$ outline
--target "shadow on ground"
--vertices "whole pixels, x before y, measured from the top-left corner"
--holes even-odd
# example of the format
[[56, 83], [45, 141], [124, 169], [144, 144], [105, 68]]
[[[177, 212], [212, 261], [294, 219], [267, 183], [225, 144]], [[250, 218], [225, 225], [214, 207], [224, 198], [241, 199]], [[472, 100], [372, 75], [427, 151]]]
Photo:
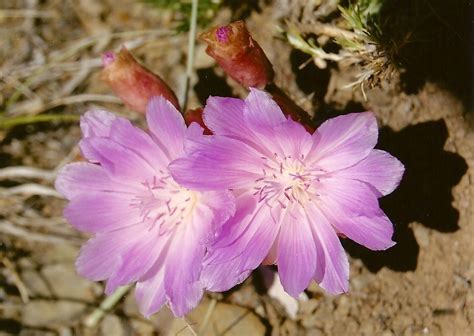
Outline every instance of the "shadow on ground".
[[427, 81], [436, 83], [440, 86], [447, 89], [460, 99], [466, 107], [472, 107], [472, 95], [473, 91], [472, 80], [472, 16], [472, 1], [458, 0], [447, 1], [443, 0], [383, 0], [380, 20], [384, 47], [394, 63], [399, 64], [404, 70], [401, 77], [403, 86], [406, 92], [410, 94], [418, 92]]
[[395, 225], [395, 232], [394, 239], [398, 244], [386, 251], [380, 252], [374, 252], [346, 239], [343, 243], [351, 256], [361, 259], [370, 271], [375, 272], [385, 266], [396, 271], [408, 271], [416, 269], [419, 247], [412, 230], [409, 226], [410, 223], [416, 221], [431, 229], [441, 232], [453, 232], [459, 229], [458, 223], [459, 213], [452, 205], [452, 188], [457, 185], [467, 170], [466, 161], [458, 154], [446, 151], [443, 148], [448, 136], [448, 130], [443, 119], [435, 121], [431, 121], [409, 126], [397, 132], [385, 127], [381, 130], [378, 147], [389, 152], [401, 160], [405, 165], [406, 171], [399, 188], [391, 194], [381, 199], [381, 206]]

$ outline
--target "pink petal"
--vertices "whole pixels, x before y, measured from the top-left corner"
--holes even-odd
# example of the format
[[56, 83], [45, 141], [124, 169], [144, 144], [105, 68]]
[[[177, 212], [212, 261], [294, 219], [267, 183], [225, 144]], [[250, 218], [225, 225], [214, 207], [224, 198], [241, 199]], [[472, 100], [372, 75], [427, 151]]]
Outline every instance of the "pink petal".
[[281, 149], [282, 154], [285, 156], [290, 156], [296, 159], [298, 158], [302, 160], [306, 157], [311, 150], [313, 145], [313, 141], [312, 137], [301, 124], [297, 123], [290, 119], [288, 119], [279, 126], [275, 127], [275, 131], [276, 135], [274, 139]]
[[136, 298], [139, 308], [141, 314], [148, 318], [153, 314], [159, 311], [166, 302], [166, 295], [164, 283], [164, 267], [159, 267], [153, 275], [143, 281], [137, 282], [135, 290], [135, 294]]
[[277, 262], [278, 254], [278, 250], [279, 246], [278, 243], [280, 238], [279, 237], [280, 234], [279, 233], [265, 258], [262, 262], [263, 265], [275, 265]]
[[65, 196], [69, 200], [81, 194], [97, 191], [122, 192], [121, 193], [133, 192], [137, 190], [136, 185], [132, 184], [127, 185], [121, 181], [113, 181], [105, 171], [103, 168], [95, 164], [84, 162], [75, 162], [66, 165], [59, 170], [55, 183], [56, 190]]
[[187, 157], [175, 160], [170, 164], [169, 169], [174, 179], [179, 183], [185, 187], [199, 190], [216, 190], [238, 188], [247, 186], [258, 178], [263, 167], [263, 161], [257, 151], [237, 140], [224, 137], [214, 136], [212, 141], [201, 144], [200, 149]]
[[142, 221], [139, 208], [132, 206], [134, 196], [129, 194], [104, 192], [95, 192], [91, 191], [74, 197], [64, 211], [64, 216], [73, 226], [82, 231], [93, 232], [105, 232], [136, 224]]
[[245, 105], [244, 101], [236, 98], [218, 97], [209, 97], [206, 102], [203, 114], [203, 119], [207, 127], [215, 134], [229, 136], [235, 136], [240, 137], [244, 134], [248, 133], [249, 129], [245, 123], [243, 117], [243, 112]]
[[306, 208], [308, 219], [310, 221], [316, 245], [320, 249], [317, 253], [317, 259], [324, 258], [324, 272], [321, 280], [322, 271], [318, 268], [323, 264], [318, 262], [317, 268], [315, 274], [315, 280], [319, 282], [321, 287], [331, 294], [339, 294], [348, 291], [349, 265], [347, 256], [343, 248], [335, 231], [328, 220], [314, 204], [308, 203], [305, 208]]
[[342, 216], [370, 216], [377, 215], [380, 211], [377, 196], [378, 192], [368, 184], [360, 181], [340, 178], [335, 175], [321, 177], [315, 188], [317, 191], [321, 207]]
[[[265, 137], [265, 133], [263, 129], [250, 123], [247, 123], [244, 119], [244, 109], [246, 109], [246, 103], [242, 100], [234, 98], [218, 97], [210, 97], [207, 101], [203, 116], [206, 124], [216, 135], [226, 136], [237, 139], [259, 151], [263, 154], [269, 156], [273, 155], [274, 150], [266, 149], [266, 145], [274, 146], [273, 142], [269, 141]], [[272, 134], [272, 128], [269, 133]]]
[[105, 110], [90, 110], [84, 114], [81, 118], [80, 123], [81, 130], [84, 138], [91, 137], [108, 137], [110, 134], [110, 129], [112, 122], [118, 118], [115, 114]]
[[250, 88], [250, 94], [245, 98], [244, 118], [248, 123], [258, 127], [273, 127], [278, 125], [286, 120], [280, 108], [272, 98], [271, 100], [271, 96], [265, 92], [254, 88]]
[[213, 213], [212, 225], [210, 225], [209, 233], [205, 239], [206, 243], [214, 239], [216, 234], [221, 230], [223, 225], [229, 218], [235, 214], [235, 200], [232, 192], [228, 191], [211, 191], [209, 192], [202, 192], [200, 201], [202, 205], [206, 205]]
[[166, 168], [170, 161], [167, 155], [159, 145], [153, 141], [149, 134], [148, 134], [139, 128], [133, 126], [129, 120], [122, 118], [117, 118], [112, 124], [110, 138], [117, 143], [131, 150], [157, 170]]
[[148, 104], [146, 117], [148, 125], [157, 143], [161, 145], [163, 151], [167, 153], [170, 160], [177, 158], [183, 153], [183, 145], [185, 137], [186, 127], [183, 117], [170, 102], [161, 96], [151, 98]]
[[121, 145], [108, 138], [93, 137], [81, 140], [81, 143], [90, 149], [101, 165], [108, 173], [116, 178], [122, 178], [135, 181], [140, 183], [152, 178], [156, 175], [156, 170], [144, 159], [132, 150]]
[[140, 225], [136, 225], [117, 230], [98, 234], [86, 242], [82, 247], [76, 262], [76, 268], [78, 273], [90, 280], [97, 281], [105, 280], [115, 273], [121, 263], [122, 254], [129, 249], [131, 245], [136, 244], [137, 240], [142, 237], [143, 227]]
[[191, 142], [191, 143], [195, 140], [202, 141], [207, 139], [210, 138], [210, 137], [203, 134], [204, 130], [198, 123], [194, 122], [192, 122], [188, 127], [186, 132], [185, 137], [184, 147], [185, 153], [189, 153], [193, 151], [195, 149], [191, 147], [187, 148], [186, 149], [187, 142]]
[[256, 212], [257, 201], [254, 196], [247, 192], [237, 196], [235, 200], [235, 211], [233, 217], [223, 225], [222, 229], [217, 236], [213, 244], [208, 248], [211, 250], [223, 247], [229, 246], [237, 240], [247, 231], [248, 227], [252, 222], [250, 219]]
[[142, 278], [155, 264], [158, 260], [162, 251], [166, 247], [169, 237], [164, 235], [159, 237], [158, 232], [158, 227], [154, 227], [150, 229], [145, 226], [143, 228], [143, 232], [140, 237], [135, 237], [136, 243], [129, 248], [123, 251], [121, 255], [121, 264], [109, 278], [105, 290], [105, 294], [111, 294], [120, 286], [135, 282]]
[[197, 305], [203, 294], [203, 289], [199, 279], [202, 267], [201, 263], [204, 256], [206, 247], [202, 242], [207, 235], [206, 229], [213, 216], [212, 212], [205, 206], [198, 204], [193, 214], [191, 223], [185, 223], [186, 227], [180, 227], [175, 233], [167, 257], [165, 274], [164, 278], [165, 284], [165, 289], [170, 302], [170, 306], [175, 316], [182, 316], [188, 312]]
[[[94, 137], [108, 137], [110, 134], [111, 123], [118, 118], [112, 113], [107, 111], [101, 110], [93, 110], [85, 113], [81, 118], [80, 124], [83, 135], [83, 139]], [[89, 146], [87, 141], [81, 141], [79, 145], [82, 155], [88, 160], [92, 162], [98, 162], [98, 155], [94, 149]]]
[[374, 116], [371, 112], [366, 112], [362, 113], [354, 113], [333, 118], [326, 121], [317, 129], [313, 135], [315, 143], [309, 159], [312, 162], [316, 162], [324, 171], [332, 172], [352, 166], [367, 157], [376, 144], [378, 135], [378, 129], [376, 120]]
[[310, 225], [306, 217], [299, 207], [288, 208], [282, 223], [281, 231], [279, 236], [278, 259], [277, 257], [278, 267], [278, 271], [283, 287], [291, 296], [296, 297], [305, 289], [307, 288], [313, 277], [316, 269], [316, 248]]
[[208, 146], [212, 142], [213, 136], [204, 135], [202, 132], [202, 127], [196, 123], [192, 123], [188, 128], [188, 132], [186, 133], [186, 137], [184, 143], [184, 151], [185, 155], [189, 155], [193, 154], [193, 152], [201, 150], [201, 146]]
[[231, 219], [225, 225], [238, 225], [246, 228], [242, 230], [242, 234], [232, 243], [224, 247], [215, 248], [211, 246], [210, 251], [203, 270], [201, 279], [206, 288], [213, 291], [224, 291], [243, 281], [249, 275], [251, 271], [259, 266], [266, 257], [278, 234], [279, 230], [279, 217], [271, 214], [271, 208], [265, 205], [258, 208], [254, 213], [249, 216], [243, 216], [238, 214], [241, 209], [237, 209], [236, 219], [244, 217], [245, 221], [235, 221]]
[[404, 166], [399, 160], [384, 151], [373, 149], [365, 159], [353, 166], [337, 172], [337, 176], [346, 178], [355, 179], [368, 183], [375, 187], [382, 195], [390, 194], [399, 184], [404, 172]]
[[247, 279], [253, 270], [254, 269], [248, 269], [242, 270], [240, 267], [240, 258], [235, 258], [224, 263], [204, 265], [201, 278], [201, 282], [207, 290], [215, 292], [224, 292], [241, 283]]
[[385, 250], [396, 244], [391, 240], [394, 230], [393, 225], [386, 215], [381, 212], [380, 215], [371, 217], [362, 216], [354, 217], [346, 217], [331, 213], [331, 219], [333, 224], [337, 229], [338, 231], [342, 233], [350, 239], [372, 250]]

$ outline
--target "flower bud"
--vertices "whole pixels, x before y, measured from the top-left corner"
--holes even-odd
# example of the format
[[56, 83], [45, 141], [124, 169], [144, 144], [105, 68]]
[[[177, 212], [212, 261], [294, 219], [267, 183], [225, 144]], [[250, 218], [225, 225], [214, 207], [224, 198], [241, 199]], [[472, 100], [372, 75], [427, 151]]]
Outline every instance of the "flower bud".
[[170, 88], [162, 79], [140, 64], [136, 60], [124, 46], [117, 55], [112, 52], [105, 53], [102, 58], [103, 66], [101, 77], [129, 108], [137, 112], [145, 113], [149, 98], [155, 96], [162, 96], [169, 101], [179, 110], [179, 104], [176, 96]]
[[237, 21], [228, 25], [213, 27], [208, 31], [201, 34], [199, 38], [208, 44], [206, 53], [215, 59], [228, 75], [240, 84], [247, 87], [263, 88], [273, 81], [274, 73], [270, 62], [257, 42], [252, 38], [243, 21]]

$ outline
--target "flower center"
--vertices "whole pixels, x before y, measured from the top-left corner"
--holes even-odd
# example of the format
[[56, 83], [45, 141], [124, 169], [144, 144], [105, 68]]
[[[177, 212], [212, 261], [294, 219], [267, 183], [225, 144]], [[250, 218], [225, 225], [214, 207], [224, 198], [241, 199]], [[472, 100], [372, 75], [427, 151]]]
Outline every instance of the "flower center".
[[164, 174], [160, 177], [154, 176], [152, 180], [142, 183], [146, 187], [146, 191], [135, 199], [136, 201], [131, 205], [139, 208], [143, 223], [150, 225], [150, 229], [158, 226], [160, 235], [165, 234], [190, 218], [199, 199], [200, 193], [182, 187], [174, 181], [174, 179], [169, 175]]
[[264, 167], [262, 176], [255, 181], [256, 185], [254, 195], [258, 196], [258, 202], [265, 202], [268, 206], [272, 207], [276, 205], [286, 208], [291, 203], [296, 202], [302, 205], [307, 202], [312, 200], [317, 194], [314, 189], [313, 182], [317, 178], [315, 173], [307, 169], [304, 162], [304, 156], [295, 159], [290, 156], [281, 157], [274, 153], [274, 158], [261, 157], [264, 162]]

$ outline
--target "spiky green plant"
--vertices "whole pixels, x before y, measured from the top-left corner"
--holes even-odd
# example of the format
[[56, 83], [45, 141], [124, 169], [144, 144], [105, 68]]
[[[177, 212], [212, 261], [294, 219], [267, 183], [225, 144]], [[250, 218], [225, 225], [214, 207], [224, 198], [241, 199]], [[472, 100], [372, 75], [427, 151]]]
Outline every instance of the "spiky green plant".
[[361, 0], [351, 2], [347, 7], [338, 6], [341, 16], [344, 20], [339, 20], [338, 25], [318, 23], [322, 34], [330, 32], [328, 36], [332, 38], [342, 47], [338, 54], [328, 53], [311, 38], [304, 37], [294, 24], [289, 23], [283, 34], [292, 46], [312, 56], [316, 65], [321, 68], [325, 67], [327, 61], [358, 63], [361, 67], [361, 71], [354, 82], [348, 87], [360, 86], [365, 98], [364, 86], [373, 87], [380, 84], [382, 80], [390, 79], [395, 69], [394, 55], [397, 51], [384, 40], [383, 31], [381, 27], [380, 14], [385, 0]]
[[352, 39], [342, 36], [335, 39], [338, 44], [358, 59], [361, 66], [361, 72], [357, 75], [357, 80], [348, 86], [354, 86], [359, 85], [365, 98], [364, 84], [366, 84], [370, 87], [379, 86], [382, 80], [390, 79], [395, 69], [395, 65], [390, 51], [386, 48], [381, 27], [380, 18], [380, 14], [384, 0], [360, 0], [346, 7], [338, 7], [348, 27], [355, 35]]

